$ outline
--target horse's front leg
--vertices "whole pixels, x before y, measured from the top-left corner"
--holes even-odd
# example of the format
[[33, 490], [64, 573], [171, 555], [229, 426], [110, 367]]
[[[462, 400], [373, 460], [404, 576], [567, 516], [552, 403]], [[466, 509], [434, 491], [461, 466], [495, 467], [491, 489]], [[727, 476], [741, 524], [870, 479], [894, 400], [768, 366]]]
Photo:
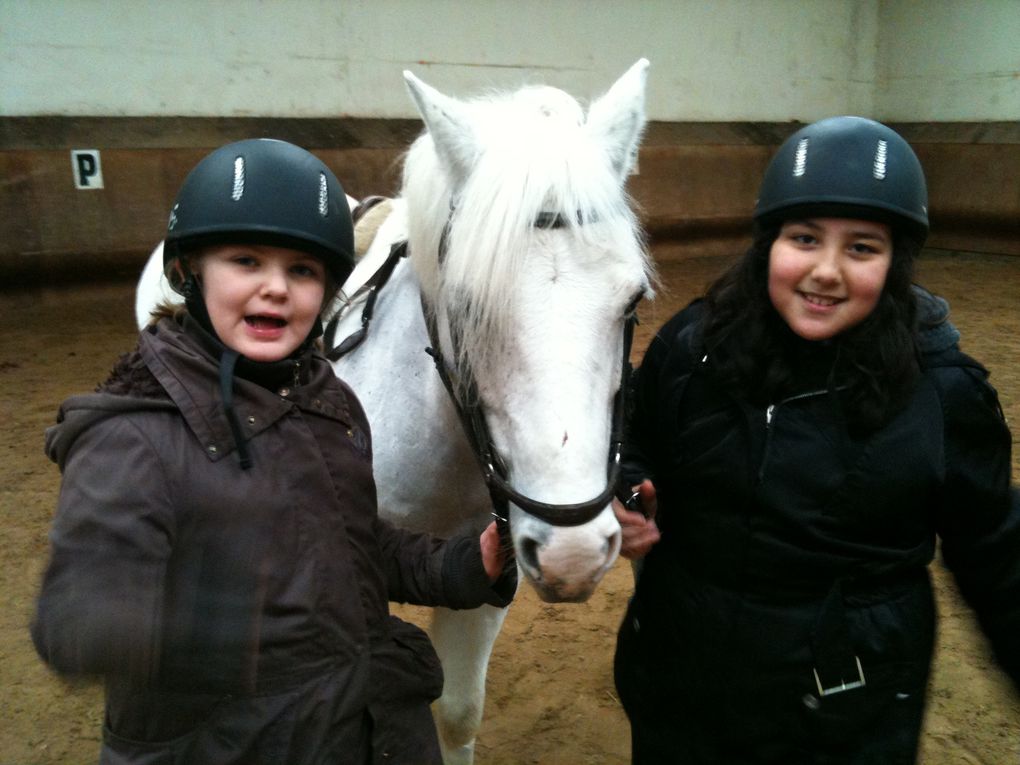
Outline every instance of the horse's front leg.
[[431, 633], [433, 642], [442, 664], [444, 675], [444, 692], [434, 705], [434, 714], [446, 765], [470, 765], [473, 760], [475, 738], [483, 716], [487, 667], [493, 646], [503, 623], [507, 610], [486, 605], [476, 609], [459, 611], [440, 608], [434, 609]]

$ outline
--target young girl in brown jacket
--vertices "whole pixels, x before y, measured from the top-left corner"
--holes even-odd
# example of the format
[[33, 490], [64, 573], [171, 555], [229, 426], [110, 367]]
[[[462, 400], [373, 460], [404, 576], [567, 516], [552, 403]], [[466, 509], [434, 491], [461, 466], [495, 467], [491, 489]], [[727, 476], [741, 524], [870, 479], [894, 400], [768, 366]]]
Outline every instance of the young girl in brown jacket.
[[315, 348], [320, 310], [354, 267], [352, 225], [345, 194], [331, 170], [305, 150], [281, 141], [249, 140], [222, 147], [205, 158], [186, 179], [171, 213], [164, 253], [166, 276], [186, 300], [186, 309], [153, 322], [96, 393], [66, 400], [47, 436], [47, 451], [64, 475], [51, 537], [52, 551], [31, 633], [41, 657], [59, 673], [101, 675], [106, 683], [106, 713], [100, 763], [296, 763], [439, 762], [440, 755], [428, 704], [441, 692], [443, 675], [425, 633], [388, 614], [389, 600], [457, 608], [508, 604], [516, 585], [514, 573], [505, 575], [495, 528], [446, 541], [395, 529], [377, 517], [369, 426], [356, 397]]

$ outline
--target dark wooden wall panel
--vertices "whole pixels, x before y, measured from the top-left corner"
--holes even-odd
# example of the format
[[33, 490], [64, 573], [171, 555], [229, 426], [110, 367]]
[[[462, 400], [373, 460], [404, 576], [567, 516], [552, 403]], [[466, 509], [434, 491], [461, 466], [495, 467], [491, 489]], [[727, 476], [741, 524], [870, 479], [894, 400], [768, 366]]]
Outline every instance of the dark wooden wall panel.
[[[0, 118], [0, 288], [41, 280], [80, 278], [136, 271], [162, 235], [169, 207], [184, 176], [204, 154], [221, 144], [247, 137], [268, 136], [288, 139], [317, 153], [337, 174], [352, 197], [394, 193], [398, 188], [401, 156], [421, 128], [414, 120], [352, 120], [116, 118]], [[628, 183], [650, 237], [673, 242], [676, 256], [742, 248], [746, 242], [750, 213], [762, 173], [774, 149], [798, 125], [769, 123], [651, 123], [642, 146], [638, 172]], [[997, 123], [940, 123], [894, 125], [915, 147], [928, 176], [933, 230], [929, 246], [1020, 256], [1020, 125]], [[99, 149], [105, 188], [85, 191], [74, 188], [70, 155], [71, 149]]]

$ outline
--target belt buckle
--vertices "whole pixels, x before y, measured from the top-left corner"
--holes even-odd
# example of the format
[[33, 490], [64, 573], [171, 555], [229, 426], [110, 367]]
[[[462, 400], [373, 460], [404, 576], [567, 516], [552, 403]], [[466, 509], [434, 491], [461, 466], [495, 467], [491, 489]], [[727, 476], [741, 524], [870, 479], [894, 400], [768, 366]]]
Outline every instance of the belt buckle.
[[865, 686], [866, 682], [859, 656], [854, 656], [859, 678], [848, 683], [841, 678], [840, 684], [827, 688], [823, 688], [817, 669], [813, 667], [813, 672], [820, 698], [860, 688]]

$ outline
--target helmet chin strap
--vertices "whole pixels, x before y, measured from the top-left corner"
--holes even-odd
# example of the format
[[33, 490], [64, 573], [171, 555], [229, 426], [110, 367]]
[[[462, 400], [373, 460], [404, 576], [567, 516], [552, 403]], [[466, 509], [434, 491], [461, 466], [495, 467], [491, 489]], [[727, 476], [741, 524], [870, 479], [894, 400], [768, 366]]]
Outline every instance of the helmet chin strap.
[[199, 279], [194, 273], [189, 273], [182, 285], [181, 291], [185, 299], [185, 305], [189, 314], [194, 319], [209, 333], [221, 341], [213, 327], [204, 298]]

